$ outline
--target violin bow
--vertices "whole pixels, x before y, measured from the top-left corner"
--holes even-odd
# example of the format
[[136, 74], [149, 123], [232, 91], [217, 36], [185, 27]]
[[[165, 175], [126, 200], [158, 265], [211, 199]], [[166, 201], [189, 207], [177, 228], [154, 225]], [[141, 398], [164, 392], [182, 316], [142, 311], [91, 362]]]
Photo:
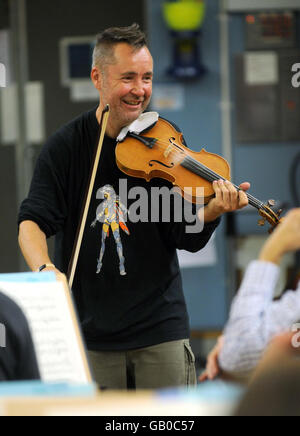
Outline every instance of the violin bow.
[[72, 288], [74, 279], [78, 261], [80, 251], [89, 208], [90, 206], [91, 198], [95, 182], [96, 175], [98, 168], [105, 134], [110, 110], [109, 105], [107, 105], [102, 113], [100, 125], [101, 125], [100, 135], [95, 157], [90, 178], [82, 215], [81, 221], [78, 230], [75, 244], [74, 245], [73, 253], [70, 262], [68, 272], [68, 283], [71, 290]]

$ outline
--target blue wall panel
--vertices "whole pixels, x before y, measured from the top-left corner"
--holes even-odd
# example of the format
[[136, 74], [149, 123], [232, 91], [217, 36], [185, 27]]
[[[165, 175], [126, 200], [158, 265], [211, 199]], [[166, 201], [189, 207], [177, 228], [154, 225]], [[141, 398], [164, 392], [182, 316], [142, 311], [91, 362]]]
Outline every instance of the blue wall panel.
[[[233, 132], [233, 143], [234, 169], [235, 178], [238, 183], [244, 180], [250, 181], [252, 185], [251, 193], [259, 199], [263, 201], [270, 199], [289, 204], [289, 208], [293, 205], [290, 188], [289, 179], [289, 171], [295, 157], [300, 151], [300, 142], [274, 143], [246, 143], [240, 144], [236, 141], [235, 134], [235, 114], [236, 108], [233, 104], [232, 130]], [[244, 33], [244, 17], [242, 14], [230, 15], [230, 21], [229, 25], [230, 33], [230, 53], [232, 102], [235, 102], [235, 70], [234, 68], [236, 55], [245, 52]], [[244, 234], [261, 233], [266, 231], [265, 228], [262, 229], [257, 226], [257, 218], [252, 214], [249, 216], [239, 213], [237, 222], [239, 231]], [[300, 47], [300, 20], [298, 16], [298, 47]], [[292, 71], [289, 80], [292, 80]], [[298, 88], [294, 92], [300, 92]]]

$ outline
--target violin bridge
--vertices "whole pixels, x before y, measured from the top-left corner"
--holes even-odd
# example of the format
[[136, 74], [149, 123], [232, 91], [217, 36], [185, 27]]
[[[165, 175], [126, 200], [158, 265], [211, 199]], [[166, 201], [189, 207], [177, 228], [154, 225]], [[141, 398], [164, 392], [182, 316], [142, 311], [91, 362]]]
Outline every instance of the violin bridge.
[[168, 158], [170, 153], [171, 153], [171, 152], [173, 148], [172, 144], [171, 146], [170, 144], [166, 150], [165, 149], [164, 156], [166, 158]]

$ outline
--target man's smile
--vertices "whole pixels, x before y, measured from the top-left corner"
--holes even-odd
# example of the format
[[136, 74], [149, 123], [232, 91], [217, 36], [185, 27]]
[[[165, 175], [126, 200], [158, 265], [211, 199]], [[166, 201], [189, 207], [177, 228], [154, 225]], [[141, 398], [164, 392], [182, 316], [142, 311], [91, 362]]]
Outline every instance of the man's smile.
[[125, 104], [133, 107], [137, 107], [141, 106], [143, 102], [141, 101], [133, 101], [123, 100], [123, 104], [124, 102]]

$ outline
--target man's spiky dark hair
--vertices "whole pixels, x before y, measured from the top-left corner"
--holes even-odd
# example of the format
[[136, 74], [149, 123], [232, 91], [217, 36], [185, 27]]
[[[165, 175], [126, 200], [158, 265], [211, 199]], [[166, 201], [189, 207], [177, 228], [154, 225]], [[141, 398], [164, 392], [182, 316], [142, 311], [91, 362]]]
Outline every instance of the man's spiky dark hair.
[[103, 66], [109, 63], [113, 63], [113, 49], [116, 44], [122, 43], [126, 43], [130, 45], [134, 49], [132, 50], [137, 50], [147, 45], [147, 41], [145, 33], [141, 30], [138, 24], [135, 23], [128, 27], [115, 27], [109, 28], [98, 34], [96, 38], [96, 42], [93, 55], [93, 66]]

